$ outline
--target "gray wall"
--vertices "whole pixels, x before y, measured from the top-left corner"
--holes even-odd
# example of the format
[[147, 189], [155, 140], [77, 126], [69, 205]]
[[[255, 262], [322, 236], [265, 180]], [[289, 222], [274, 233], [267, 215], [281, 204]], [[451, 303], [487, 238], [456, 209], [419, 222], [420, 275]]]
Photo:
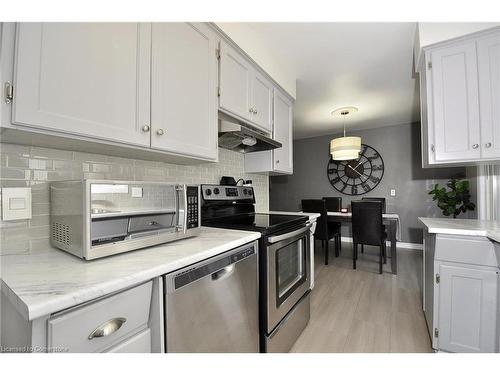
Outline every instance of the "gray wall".
[[[276, 176], [270, 178], [270, 209], [294, 211], [300, 210], [301, 199], [311, 198], [316, 199], [326, 196], [342, 196], [343, 206], [346, 207], [352, 199], [357, 200], [364, 196], [387, 197], [387, 211], [398, 213], [401, 219], [403, 242], [422, 243], [422, 228], [417, 219], [419, 216], [442, 217], [440, 211], [427, 193], [435, 183], [444, 184], [449, 177], [457, 175], [465, 176], [465, 168], [442, 168], [422, 169], [421, 164], [420, 135], [420, 123], [414, 123], [352, 132], [348, 134], [362, 137], [362, 142], [375, 148], [382, 156], [385, 166], [384, 178], [375, 189], [361, 196], [353, 197], [340, 193], [331, 186], [326, 173], [329, 156], [329, 141], [338, 134], [298, 140], [294, 141], [294, 174], [290, 176]], [[390, 188], [396, 189], [396, 197], [390, 197]], [[343, 235], [349, 236], [349, 227], [345, 227]]]

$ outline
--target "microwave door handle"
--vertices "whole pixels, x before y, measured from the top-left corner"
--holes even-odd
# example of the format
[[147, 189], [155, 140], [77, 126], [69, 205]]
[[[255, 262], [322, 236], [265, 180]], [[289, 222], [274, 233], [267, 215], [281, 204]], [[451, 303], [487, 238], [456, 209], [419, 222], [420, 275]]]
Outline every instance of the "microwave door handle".
[[[181, 185], [175, 186], [178, 194], [178, 202], [177, 211], [179, 215], [179, 219], [178, 223], [177, 228], [180, 232], [181, 229], [183, 233], [186, 234], [187, 228], [187, 212], [188, 208], [187, 199], [187, 188], [185, 184]], [[182, 198], [184, 202], [183, 209], [182, 225], [181, 222], [180, 217], [181, 205], [180, 201], [181, 199], [181, 191], [182, 193]]]
[[187, 185], [183, 184], [185, 185], [182, 185], [183, 190], [184, 206], [184, 215], [183, 220], [184, 218], [183, 227], [183, 232], [185, 235], [187, 231], [187, 227], [188, 209], [187, 188]]

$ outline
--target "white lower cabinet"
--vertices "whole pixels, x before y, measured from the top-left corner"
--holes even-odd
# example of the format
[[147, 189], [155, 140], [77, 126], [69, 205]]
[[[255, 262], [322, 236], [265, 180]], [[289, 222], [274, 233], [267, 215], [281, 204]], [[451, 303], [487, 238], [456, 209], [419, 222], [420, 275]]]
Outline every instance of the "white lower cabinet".
[[466, 265], [437, 262], [436, 267], [439, 276], [438, 293], [438, 345], [440, 350], [452, 352], [495, 352], [497, 348], [497, 293], [498, 271], [487, 268], [474, 268]]
[[437, 234], [431, 234], [426, 231], [425, 236], [424, 248], [423, 307], [427, 324], [432, 341], [432, 346], [436, 351], [467, 353], [483, 352], [490, 353], [499, 351], [498, 335], [500, 312], [498, 304], [499, 292], [499, 269], [495, 253], [495, 247], [493, 242], [484, 237]]
[[63, 350], [69, 352], [101, 352], [129, 337], [148, 328], [152, 291], [152, 281], [92, 303], [55, 315], [48, 320], [48, 351], [54, 351]]
[[147, 329], [120, 343], [105, 352], [112, 353], [151, 353], [151, 329]]

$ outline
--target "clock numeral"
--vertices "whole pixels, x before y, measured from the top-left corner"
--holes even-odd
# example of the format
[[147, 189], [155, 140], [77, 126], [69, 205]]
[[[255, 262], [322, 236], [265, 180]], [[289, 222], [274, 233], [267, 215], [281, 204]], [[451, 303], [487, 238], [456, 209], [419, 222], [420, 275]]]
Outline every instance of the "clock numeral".
[[369, 180], [376, 184], [380, 181], [380, 179], [376, 177], [372, 176], [371, 175], [369, 179], [371, 179]]
[[328, 169], [328, 174], [331, 174], [336, 173], [339, 171], [336, 169], [330, 168], [332, 169]]
[[330, 181], [334, 184], [340, 181], [341, 180], [340, 177], [337, 177], [333, 179]]
[[344, 184], [340, 191], [343, 192], [344, 192], [345, 188], [346, 189], [348, 185], [349, 184], [345, 183]]
[[372, 160], [378, 159], [380, 157], [378, 156], [380, 155], [376, 154], [372, 156], [367, 156], [367, 159]]
[[353, 184], [352, 189], [351, 191], [353, 195], [357, 195], [358, 194], [358, 190], [356, 185], [354, 185]]
[[365, 181], [363, 184], [362, 182], [362, 187], [366, 193], [367, 192], [370, 191], [370, 187]]
[[382, 165], [373, 165], [372, 168], [373, 171], [378, 171], [383, 170], [383, 169]]

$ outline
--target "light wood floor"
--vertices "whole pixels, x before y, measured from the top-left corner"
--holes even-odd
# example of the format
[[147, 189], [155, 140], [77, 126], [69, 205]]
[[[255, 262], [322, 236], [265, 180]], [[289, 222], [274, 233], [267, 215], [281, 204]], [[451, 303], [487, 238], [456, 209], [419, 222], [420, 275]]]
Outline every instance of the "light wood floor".
[[419, 286], [422, 270], [421, 252], [398, 248], [398, 275], [392, 275], [390, 271], [390, 258], [384, 266], [384, 274], [378, 274], [378, 248], [365, 246], [365, 254], [359, 254], [357, 270], [352, 270], [352, 246], [348, 243], [342, 243], [342, 252], [339, 258], [334, 258], [333, 241], [330, 247], [330, 265], [324, 266], [324, 251], [321, 247], [321, 243], [317, 240], [315, 262], [315, 287], [312, 292], [311, 301], [311, 318], [308, 325], [293, 347], [291, 352], [431, 352], [430, 340], [421, 306], [421, 296]]

